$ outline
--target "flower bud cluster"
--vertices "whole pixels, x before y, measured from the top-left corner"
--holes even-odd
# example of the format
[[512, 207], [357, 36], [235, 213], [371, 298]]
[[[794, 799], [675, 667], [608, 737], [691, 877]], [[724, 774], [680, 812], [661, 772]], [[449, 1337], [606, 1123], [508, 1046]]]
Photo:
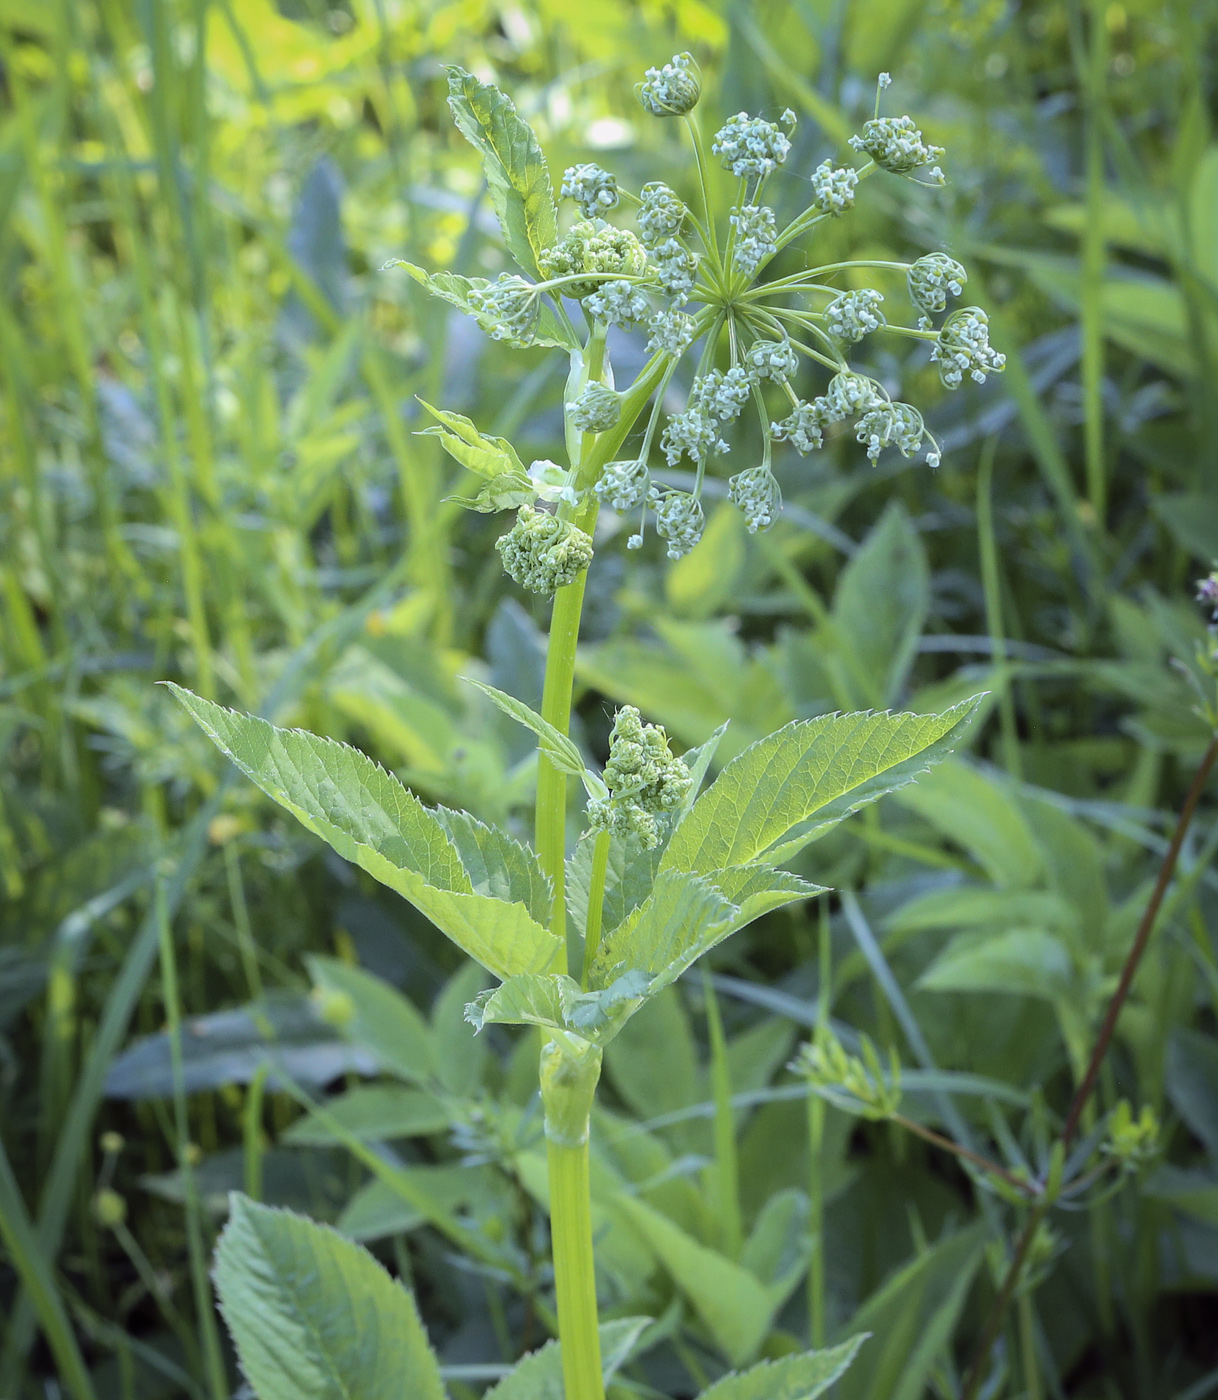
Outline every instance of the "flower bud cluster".
[[568, 413], [573, 426], [584, 432], [604, 432], [615, 426], [620, 419], [621, 409], [621, 396], [603, 383], [593, 383], [588, 385], [576, 399], [568, 405]]
[[825, 416], [825, 422], [839, 422], [880, 406], [886, 402], [886, 396], [875, 381], [865, 376], [848, 371], [837, 373], [831, 381], [825, 394], [816, 400]]
[[729, 498], [742, 513], [749, 534], [767, 530], [772, 526], [781, 510], [782, 500], [781, 490], [769, 467], [763, 464], [732, 476], [729, 480]]
[[661, 437], [661, 448], [670, 467], [675, 467], [684, 456], [697, 463], [704, 461], [710, 455], [727, 451], [728, 443], [719, 436], [718, 421], [695, 406], [690, 406], [682, 413], [670, 416]]
[[641, 104], [651, 115], [659, 117], [684, 115], [693, 109], [700, 97], [701, 79], [698, 67], [691, 54], [684, 52], [676, 55], [661, 68], [646, 69], [644, 81], [636, 87], [636, 93]]
[[751, 381], [748, 372], [742, 367], [734, 366], [726, 371], [712, 369], [695, 380], [691, 388], [690, 403], [705, 415], [724, 423], [734, 421], [749, 398], [751, 391]]
[[887, 324], [884, 315], [878, 309], [884, 298], [880, 292], [870, 289], [860, 289], [843, 293], [830, 302], [825, 310], [827, 328], [833, 334], [850, 343], [857, 343], [866, 335]]
[[651, 334], [646, 347], [648, 356], [660, 352], [675, 356], [682, 354], [691, 342], [693, 337], [694, 317], [677, 309], [667, 309], [653, 314], [647, 322]]
[[[711, 151], [720, 156], [724, 167], [738, 177], [765, 178], [784, 162], [792, 146], [789, 138], [777, 125], [742, 112], [730, 118], [714, 137]], [[789, 132], [795, 125], [795, 115], [788, 109], [780, 119]]]
[[590, 536], [573, 524], [545, 511], [525, 505], [519, 508], [516, 522], [510, 531], [495, 542], [506, 572], [525, 589], [544, 595], [552, 594], [557, 588], [573, 582], [593, 559], [593, 545]]
[[592, 219], [616, 207], [620, 203], [616, 179], [611, 173], [593, 162], [568, 167], [564, 172], [560, 193], [562, 198], [571, 198], [579, 205], [586, 219]]
[[632, 326], [640, 324], [647, 319], [651, 312], [651, 306], [645, 294], [633, 283], [621, 280], [603, 282], [597, 290], [584, 298], [583, 305], [593, 317], [609, 325]]
[[949, 316], [940, 330], [931, 358], [938, 363], [941, 382], [949, 389], [959, 388], [966, 371], [975, 382], [983, 383], [990, 372], [1000, 373], [1005, 367], [1005, 355], [993, 350], [989, 343], [987, 314], [979, 306], [958, 309]]
[[646, 246], [651, 247], [665, 239], [679, 236], [688, 214], [687, 207], [671, 188], [662, 182], [648, 182], [640, 191], [640, 206], [637, 216], [639, 235]]
[[[855, 150], [867, 153], [879, 166], [893, 173], [905, 175], [944, 156], [944, 148], [926, 143], [920, 131], [909, 116], [895, 117], [877, 117], [864, 123], [862, 134], [850, 136], [849, 143]], [[928, 174], [932, 183], [943, 184], [946, 179], [936, 165]]]
[[948, 296], [959, 297], [962, 293], [963, 285], [967, 280], [967, 274], [963, 266], [942, 252], [934, 252], [917, 259], [911, 266], [907, 274], [907, 282], [910, 299], [919, 310], [928, 313], [946, 311]]
[[609, 745], [609, 756], [602, 778], [610, 796], [589, 801], [587, 813], [591, 830], [606, 831], [634, 840], [649, 850], [659, 842], [659, 822], [682, 806], [693, 779], [686, 764], [671, 753], [664, 728], [642, 722], [640, 713], [634, 706], [623, 706], [616, 714]]
[[535, 335], [540, 313], [540, 298], [535, 286], [518, 275], [503, 273], [497, 280], [482, 287], [473, 288], [469, 293], [469, 303], [491, 337], [497, 340], [509, 340], [525, 344], [530, 343]]
[[797, 401], [790, 415], [785, 419], [771, 423], [771, 434], [776, 441], [788, 441], [803, 456], [823, 446], [823, 428], [827, 421], [823, 400], [818, 399], [813, 402]]
[[651, 252], [659, 282], [666, 295], [678, 301], [684, 301], [693, 289], [698, 266], [698, 257], [674, 237], [668, 237], [652, 247]]
[[798, 371], [798, 355], [788, 339], [774, 341], [758, 340], [747, 349], [744, 358], [748, 370], [755, 381], [771, 380], [784, 382]]
[[[869, 410], [860, 417], [856, 425], [856, 440], [867, 448], [867, 455], [874, 464], [883, 448], [891, 445], [897, 447], [906, 458], [911, 457], [920, 450], [925, 434], [923, 418], [919, 411], [911, 405], [901, 402], [886, 402], [878, 407]], [[928, 454], [928, 463], [933, 467], [939, 466], [940, 454], [936, 448]]]
[[576, 280], [564, 288], [564, 294], [580, 299], [590, 296], [602, 286], [601, 279], [608, 275], [641, 276], [647, 267], [647, 252], [640, 240], [630, 231], [618, 229], [599, 219], [588, 219], [576, 223], [562, 241], [538, 255], [542, 270], [548, 279], [582, 275], [593, 280]]
[[602, 470], [601, 475], [594, 487], [595, 494], [602, 503], [610, 505], [617, 512], [625, 512], [640, 506], [646, 500], [650, 481], [647, 463], [641, 459], [609, 462]]
[[857, 171], [850, 167], [834, 167], [831, 161], [827, 159], [816, 168], [811, 178], [814, 200], [822, 212], [836, 215], [853, 206], [859, 178]]
[[765, 206], [747, 205], [730, 211], [729, 221], [736, 233], [732, 253], [733, 264], [737, 271], [751, 277], [763, 263], [777, 252], [777, 221], [773, 209]]
[[653, 485], [649, 494], [649, 502], [655, 514], [657, 533], [668, 542], [667, 555], [672, 561], [681, 558], [695, 547], [701, 538], [705, 524], [704, 512], [699, 499], [690, 493], [675, 490], [662, 493]]

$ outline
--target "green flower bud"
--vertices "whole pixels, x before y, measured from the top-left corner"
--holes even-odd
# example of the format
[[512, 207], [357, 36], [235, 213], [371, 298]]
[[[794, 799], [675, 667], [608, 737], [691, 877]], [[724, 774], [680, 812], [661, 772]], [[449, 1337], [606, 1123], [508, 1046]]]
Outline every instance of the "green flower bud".
[[584, 531], [552, 514], [525, 505], [519, 508], [516, 522], [510, 531], [495, 542], [506, 572], [525, 589], [545, 595], [552, 594], [557, 588], [573, 582], [588, 566], [593, 556], [592, 540]]
[[771, 341], [759, 340], [753, 343], [744, 354], [747, 368], [755, 380], [766, 380], [785, 381], [795, 374], [798, 368], [798, 355], [788, 339]]
[[939, 333], [938, 340], [930, 359], [939, 363], [940, 378], [945, 387], [954, 389], [960, 387], [965, 371], [975, 382], [982, 383], [990, 372], [1001, 373], [1005, 366], [1005, 355], [993, 350], [989, 343], [987, 314], [979, 306], [958, 309], [948, 317]]
[[678, 301], [684, 301], [693, 288], [699, 263], [698, 257], [673, 236], [659, 242], [651, 250], [657, 276], [666, 295]]
[[664, 728], [642, 722], [639, 710], [627, 705], [617, 711], [610, 737], [609, 758], [602, 777], [610, 796], [589, 801], [587, 812], [592, 830], [608, 830], [651, 849], [659, 842], [659, 821], [682, 805], [693, 778], [684, 762], [672, 755]]
[[827, 158], [814, 172], [811, 180], [815, 202], [822, 212], [838, 215], [855, 203], [855, 192], [859, 178], [857, 171], [849, 167], [834, 167]]
[[705, 524], [704, 513], [699, 500], [692, 494], [680, 491], [670, 491], [662, 494], [657, 487], [652, 487], [649, 499], [655, 514], [657, 531], [668, 543], [667, 554], [669, 559], [676, 560], [690, 552], [701, 539]]
[[619, 421], [621, 412], [621, 396], [605, 384], [594, 383], [587, 386], [575, 401], [567, 406], [572, 425], [582, 431], [599, 433], [611, 429]]
[[1123, 1099], [1118, 1102], [1109, 1119], [1107, 1140], [1103, 1150], [1119, 1162], [1126, 1171], [1133, 1171], [1153, 1158], [1158, 1150], [1159, 1125], [1153, 1109], [1148, 1105], [1144, 1105], [1139, 1116], [1135, 1119], [1129, 1102]]
[[[856, 439], [867, 448], [867, 454], [874, 464], [882, 449], [890, 445], [898, 447], [904, 457], [911, 457], [920, 450], [926, 432], [921, 413], [911, 405], [901, 402], [887, 402], [862, 414], [856, 425]], [[927, 455], [932, 466], [939, 465], [939, 453], [935, 451]]]
[[684, 52], [676, 55], [661, 68], [648, 68], [644, 81], [636, 86], [636, 94], [641, 104], [653, 116], [660, 117], [684, 115], [692, 110], [699, 100], [701, 88], [701, 75], [697, 64], [690, 53]]
[[828, 420], [825, 416], [822, 399], [812, 403], [798, 401], [789, 416], [785, 419], [771, 424], [771, 433], [776, 441], [789, 441], [801, 455], [806, 455], [823, 445], [823, 428]]
[[612, 174], [593, 162], [566, 168], [564, 172], [560, 193], [561, 197], [573, 199], [580, 207], [585, 218], [590, 219], [603, 214], [618, 205], [619, 199], [616, 179]]
[[781, 491], [768, 466], [762, 465], [732, 476], [729, 480], [729, 498], [743, 514], [748, 533], [765, 532], [772, 526], [781, 510], [782, 504]]
[[113, 1229], [125, 1222], [127, 1214], [127, 1205], [125, 1199], [116, 1191], [111, 1188], [103, 1188], [96, 1193], [93, 1203], [94, 1215], [99, 1225], [107, 1229]]
[[619, 512], [629, 511], [643, 503], [647, 495], [649, 483], [649, 474], [646, 462], [640, 459], [629, 461], [618, 461], [607, 463], [593, 489], [600, 500]]
[[941, 312], [946, 310], [948, 296], [959, 297], [967, 279], [967, 274], [962, 265], [941, 252], [935, 252], [917, 259], [911, 266], [906, 277], [910, 298], [914, 305], [923, 312]]
[[[766, 177], [784, 162], [790, 150], [790, 140], [777, 125], [742, 112], [730, 118], [714, 137], [711, 150], [720, 156], [724, 167], [738, 177]], [[795, 126], [795, 116], [788, 109], [781, 119], [789, 131]]]
[[743, 274], [751, 277], [765, 260], [773, 256], [777, 249], [777, 222], [774, 210], [766, 206], [746, 205], [730, 210], [729, 221], [736, 233], [731, 256], [734, 267]]
[[834, 376], [825, 395], [815, 400], [815, 405], [822, 414], [826, 423], [837, 422], [881, 406], [887, 402], [887, 397], [876, 382], [867, 377], [848, 371], [843, 371]]
[[536, 331], [540, 312], [540, 298], [535, 286], [518, 275], [504, 273], [495, 282], [470, 290], [469, 302], [482, 326], [494, 339], [505, 340], [523, 345], [531, 344]]
[[827, 328], [833, 334], [850, 343], [856, 343], [869, 333], [886, 324], [885, 318], [878, 308], [884, 299], [880, 292], [870, 289], [862, 289], [843, 293], [830, 302], [825, 310]]
[[581, 299], [592, 295], [603, 285], [598, 279], [607, 274], [641, 276], [647, 268], [647, 252], [641, 241], [631, 232], [615, 228], [600, 219], [577, 222], [562, 241], [538, 255], [542, 270], [548, 279], [584, 274], [595, 280], [577, 281], [562, 289], [565, 294]]
[[[943, 156], [944, 148], [925, 143], [921, 132], [908, 116], [894, 117], [878, 117], [865, 122], [862, 134], [852, 136], [848, 143], [856, 150], [867, 153], [880, 166], [893, 173], [905, 175]], [[945, 183], [942, 172], [936, 167], [928, 173], [935, 184]]]
[[661, 182], [651, 182], [643, 186], [640, 194], [641, 202], [637, 217], [640, 236], [645, 245], [650, 247], [666, 239], [679, 236], [688, 214], [687, 207], [671, 188]]
[[681, 355], [692, 341], [694, 318], [688, 314], [676, 309], [666, 309], [651, 316], [647, 324], [651, 332], [646, 349], [648, 355], [660, 352], [675, 356]]

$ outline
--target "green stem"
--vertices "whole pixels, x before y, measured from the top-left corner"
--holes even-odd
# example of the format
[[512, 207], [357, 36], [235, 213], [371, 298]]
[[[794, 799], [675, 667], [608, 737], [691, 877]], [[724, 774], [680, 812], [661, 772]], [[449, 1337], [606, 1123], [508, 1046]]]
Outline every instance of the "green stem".
[[588, 1145], [590, 1112], [601, 1067], [601, 1049], [573, 1036], [559, 1035], [543, 1047], [540, 1070], [548, 1160], [552, 1245], [565, 1400], [604, 1400], [593, 1252]]
[[713, 1124], [715, 1205], [719, 1218], [720, 1247], [729, 1258], [738, 1259], [743, 1245], [743, 1230], [739, 1201], [739, 1169], [735, 1133], [735, 1117], [732, 1105], [732, 1088], [725, 1036], [718, 1004], [708, 970], [703, 966], [703, 985], [711, 1059], [711, 1080], [715, 1110]]
[[604, 895], [611, 838], [610, 830], [606, 829], [599, 832], [595, 842], [590, 880], [581, 979], [582, 989], [587, 990], [589, 972], [599, 947], [602, 927]]

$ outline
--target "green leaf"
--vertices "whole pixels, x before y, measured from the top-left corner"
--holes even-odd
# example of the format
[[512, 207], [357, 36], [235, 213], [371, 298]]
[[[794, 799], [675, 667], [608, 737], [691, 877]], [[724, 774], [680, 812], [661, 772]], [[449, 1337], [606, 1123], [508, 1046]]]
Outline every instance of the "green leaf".
[[867, 1337], [865, 1333], [830, 1349], [788, 1356], [775, 1361], [763, 1362], [745, 1372], [724, 1377], [702, 1393], [698, 1400], [815, 1400], [844, 1373]]
[[418, 435], [430, 435], [438, 437], [446, 451], [461, 464], [483, 476], [492, 477], [514, 472], [526, 477], [525, 469], [513, 446], [506, 438], [483, 435], [468, 417], [434, 407], [417, 395], [420, 404], [438, 420], [438, 424], [420, 430]]
[[667, 848], [660, 868], [707, 873], [763, 859], [772, 865], [789, 858], [808, 841], [861, 806], [909, 782], [948, 753], [961, 738], [981, 701], [977, 696], [938, 715], [871, 713], [829, 715], [788, 725], [751, 746], [727, 765], [677, 828]]
[[549, 174], [539, 143], [531, 128], [517, 113], [513, 102], [495, 86], [480, 83], [474, 76], [458, 66], [449, 66], [449, 106], [457, 126], [481, 155], [490, 195], [509, 249], [524, 271], [537, 275], [538, 255], [557, 241], [557, 215]]
[[412, 1083], [423, 1084], [435, 1075], [435, 1063], [429, 1026], [414, 1005], [386, 981], [362, 969], [333, 958], [307, 954], [306, 963], [316, 988], [322, 993], [321, 1004], [332, 1008], [331, 1023], [338, 1026], [348, 1040], [371, 1051], [383, 1069]]
[[230, 1198], [232, 1212], [216, 1249], [215, 1279], [224, 1316], [234, 1339], [243, 1371], [260, 1400], [403, 1400], [445, 1400], [446, 1392], [411, 1295], [394, 1281], [369, 1253], [334, 1230], [287, 1211], [264, 1207], [235, 1192]]
[[1172, 1104], [1193, 1133], [1206, 1147], [1212, 1159], [1218, 1163], [1218, 1039], [1178, 1025], [1172, 1032], [1168, 1043], [1166, 1085]]
[[170, 689], [222, 751], [255, 783], [337, 851], [410, 901], [468, 954], [502, 979], [518, 972], [545, 972], [558, 954], [562, 943], [532, 918], [525, 906], [473, 893], [472, 882], [442, 822], [394, 778], [357, 749], [300, 731], [280, 729], [257, 717], [238, 714], [171, 684]]
[[651, 979], [644, 973], [632, 971], [625, 973], [606, 989], [583, 992], [577, 982], [565, 975], [519, 975], [509, 979], [498, 988], [482, 994], [467, 1006], [467, 1018], [479, 1031], [487, 1023], [530, 1024], [571, 1031], [597, 1043], [603, 1043], [612, 1037], [647, 995]]
[[[497, 327], [502, 337], [502, 327], [470, 302], [470, 292], [484, 288], [490, 283], [484, 278], [469, 278], [449, 272], [432, 273], [405, 260], [395, 259], [384, 266], [388, 268], [401, 267], [431, 294], [473, 317], [487, 334]], [[504, 336], [504, 343], [519, 348], [548, 347], [579, 351], [581, 347], [568, 323], [560, 319], [548, 303], [542, 299], [537, 327], [527, 341]]]
[[[612, 841], [606, 874], [602, 920], [602, 937], [607, 937], [625, 917], [645, 900], [653, 887], [663, 851], [663, 843], [651, 849], [620, 841]], [[586, 929], [590, 882], [595, 840], [580, 840], [566, 863], [565, 892], [570, 913], [577, 929]]]
[[[494, 1193], [505, 1189], [502, 1176], [494, 1166], [458, 1163], [453, 1165], [411, 1166], [396, 1169], [389, 1180], [374, 1178], [357, 1190], [344, 1208], [335, 1226], [340, 1232], [359, 1241], [377, 1240], [412, 1230], [426, 1223], [438, 1223], [459, 1213], [466, 1213], [494, 1199]], [[496, 1202], [486, 1213], [493, 1214], [500, 1203]]]
[[925, 991], [990, 992], [1038, 996], [1053, 1002], [1070, 995], [1074, 979], [1069, 954], [1060, 941], [1047, 931], [1032, 929], [1011, 929], [994, 936], [961, 935], [933, 961], [920, 978], [917, 985]]
[[434, 813], [456, 847], [476, 893], [507, 902], [523, 904], [533, 919], [544, 927], [549, 923], [552, 901], [551, 885], [533, 851], [496, 826], [484, 824], [467, 813], [438, 807]]
[[541, 751], [558, 771], [580, 778], [587, 784], [591, 776], [575, 743], [527, 705], [513, 696], [475, 679], [466, 678], [469, 683], [487, 695], [499, 709], [538, 736]]
[[779, 1303], [750, 1272], [727, 1257], [697, 1242], [666, 1216], [640, 1199], [623, 1195], [618, 1198], [617, 1207], [686, 1294], [712, 1338], [732, 1363], [739, 1366], [753, 1357], [768, 1334]]
[[[361, 1141], [380, 1141], [394, 1138], [424, 1136], [445, 1131], [451, 1125], [451, 1116], [443, 1104], [431, 1094], [392, 1084], [359, 1086], [327, 1101], [324, 1106], [326, 1116]], [[282, 1136], [281, 1141], [299, 1146], [327, 1146], [342, 1142], [343, 1138], [327, 1121], [311, 1113], [294, 1122]]]
[[[560, 1342], [551, 1341], [537, 1351], [523, 1357], [506, 1377], [484, 1395], [483, 1400], [564, 1400]], [[601, 1324], [599, 1328], [603, 1377], [607, 1384], [629, 1357], [640, 1336], [651, 1321], [647, 1318], [624, 1318]]]

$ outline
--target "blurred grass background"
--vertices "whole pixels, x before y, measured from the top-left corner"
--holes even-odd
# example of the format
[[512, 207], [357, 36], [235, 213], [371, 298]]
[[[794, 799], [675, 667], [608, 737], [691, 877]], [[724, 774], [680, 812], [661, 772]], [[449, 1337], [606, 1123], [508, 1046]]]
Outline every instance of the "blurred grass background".
[[[906, 110], [948, 151], [946, 192], [880, 183], [823, 243], [843, 256], [908, 257], [940, 245], [964, 262], [1010, 366], [1003, 380], [944, 399], [926, 364], [877, 355], [876, 372], [912, 382], [947, 450], [943, 469], [864, 463], [853, 441], [778, 466], [790, 509], [773, 535], [747, 540], [730, 511], [713, 518], [706, 543], [675, 569], [607, 547], [593, 566], [582, 714], [593, 740], [607, 730], [606, 700], [637, 702], [688, 745], [731, 716], [733, 747], [818, 704], [929, 704], [986, 687], [997, 699], [979, 748], [994, 782], [1051, 792], [1093, 827], [1121, 896], [1137, 893], [1205, 738], [1183, 674], [1204, 631], [1188, 593], [1218, 550], [1218, 148], [1213, 139], [1217, 15], [1197, 3], [978, 0], [582, 1], [0, 0], [0, 1139], [1, 1396], [228, 1394], [203, 1268], [213, 1222], [206, 1190], [262, 1182], [264, 1148], [297, 1114], [291, 1097], [195, 1049], [152, 1088], [117, 1084], [111, 1066], [133, 1035], [307, 987], [301, 956], [312, 949], [362, 961], [427, 1001], [456, 968], [436, 939], [277, 818], [225, 770], [154, 681], [171, 677], [223, 702], [364, 743], [426, 796], [499, 820], [517, 819], [529, 801], [528, 748], [461, 692], [456, 676], [480, 663], [526, 700], [536, 685], [544, 612], [509, 594], [491, 546], [498, 525], [443, 503], [455, 482], [433, 439], [414, 437], [415, 395], [462, 412], [536, 456], [559, 456], [561, 362], [503, 350], [385, 265], [392, 257], [492, 277], [506, 264], [473, 155], [449, 123], [442, 64], [456, 61], [502, 84], [539, 132], [554, 172], [576, 159], [600, 159], [628, 183], [686, 180], [684, 158], [665, 123], [647, 122], [631, 95], [643, 68], [687, 47], [701, 59], [710, 113], [794, 108], [801, 130], [778, 197], [796, 208], [804, 175], [867, 115], [877, 71], [893, 71], [889, 111]], [[1049, 1380], [1011, 1380], [1010, 1393], [1201, 1398], [1218, 1387], [1218, 1185], [1193, 1118], [1179, 1106], [1178, 1160], [1202, 1173], [1177, 1200], [1108, 1220], [1110, 1260], [1068, 1325], [1030, 1336]], [[1180, 1026], [1212, 1056], [1217, 987], [1209, 816], [1139, 1030], [1134, 1077], [1141, 1097], [1170, 1112], [1169, 1030]], [[977, 873], [967, 837], [922, 812], [834, 847], [838, 883], [865, 887], [947, 866]], [[814, 914], [763, 926], [723, 969], [811, 996]], [[438, 1246], [423, 1239], [413, 1264], [441, 1342], [474, 1310]], [[265, 1193], [328, 1213], [355, 1184], [351, 1163], [319, 1157]], [[909, 1251], [848, 1228], [844, 1318]], [[907, 663], [896, 675], [834, 660], [895, 610]], [[901, 1148], [876, 1137], [864, 1187], [903, 1221]], [[1032, 1085], [1069, 1070], [1008, 1040], [990, 1068]], [[858, 597], [838, 587], [887, 504], [892, 524]], [[892, 1015], [862, 969], [853, 1020], [891, 1039]], [[985, 1016], [945, 1029], [960, 1067], [987, 1058]]]

